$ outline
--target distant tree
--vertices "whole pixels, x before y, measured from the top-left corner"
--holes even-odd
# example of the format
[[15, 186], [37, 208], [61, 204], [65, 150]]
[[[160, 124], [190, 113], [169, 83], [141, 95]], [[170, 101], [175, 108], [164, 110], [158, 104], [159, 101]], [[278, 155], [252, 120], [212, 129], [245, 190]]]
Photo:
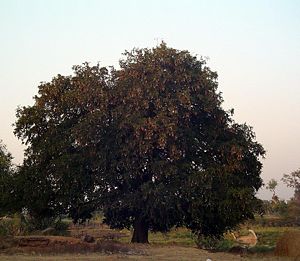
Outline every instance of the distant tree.
[[8, 180], [10, 176], [11, 168], [12, 163], [11, 162], [12, 157], [11, 156], [7, 151], [5, 147], [1, 141], [0, 142], [0, 215], [4, 214], [6, 209], [8, 193]]
[[284, 174], [282, 180], [288, 187], [290, 187], [294, 188], [294, 196], [290, 201], [288, 204], [288, 208], [289, 216], [296, 219], [297, 220], [299, 220], [300, 214], [300, 169], [294, 171], [289, 174]]
[[24, 167], [24, 176], [32, 190], [28, 192], [28, 201], [34, 195], [27, 207], [30, 209], [35, 199], [40, 199], [43, 206], [53, 214], [64, 211], [75, 216], [80, 213], [85, 216], [96, 207], [101, 207], [107, 224], [114, 228], [134, 228], [132, 242], [144, 243], [148, 242], [148, 231], [167, 231], [174, 226], [186, 226], [198, 235], [220, 237], [224, 231], [232, 228], [242, 221], [252, 217], [257, 204], [255, 194], [262, 184], [260, 174], [262, 165], [259, 158], [265, 154], [263, 147], [255, 141], [255, 135], [249, 126], [235, 123], [231, 117], [233, 112], [227, 112], [221, 107], [222, 101], [221, 94], [217, 92], [217, 74], [207, 67], [205, 61], [193, 56], [188, 52], [171, 49], [163, 43], [154, 49], [135, 49], [125, 54], [118, 70], [92, 67], [87, 64], [74, 67], [75, 75], [66, 77], [59, 75], [49, 83], [43, 83], [39, 88], [39, 95], [35, 97], [35, 105], [18, 109], [15, 133], [28, 145]]
[[8, 212], [14, 208], [13, 203], [14, 203], [15, 193], [13, 185], [14, 172], [12, 161], [12, 156], [7, 150], [5, 145], [0, 140], [0, 216], [8, 213]]
[[289, 174], [284, 174], [282, 180], [288, 187], [294, 188], [294, 200], [299, 200], [300, 203], [300, 169], [299, 169], [295, 171], [294, 171]]
[[269, 190], [273, 193], [272, 198], [272, 199], [274, 203], [278, 203], [279, 201], [279, 200], [278, 196], [277, 196], [275, 191], [278, 184], [278, 183], [275, 179], [271, 179], [268, 183], [266, 187]]

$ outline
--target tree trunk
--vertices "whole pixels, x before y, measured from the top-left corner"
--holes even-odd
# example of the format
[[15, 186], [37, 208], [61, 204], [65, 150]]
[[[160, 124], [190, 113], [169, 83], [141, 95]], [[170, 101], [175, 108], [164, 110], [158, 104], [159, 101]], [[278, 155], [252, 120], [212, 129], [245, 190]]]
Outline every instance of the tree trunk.
[[148, 238], [148, 226], [145, 221], [144, 219], [138, 218], [134, 223], [134, 230], [131, 242], [134, 243], [149, 243]]

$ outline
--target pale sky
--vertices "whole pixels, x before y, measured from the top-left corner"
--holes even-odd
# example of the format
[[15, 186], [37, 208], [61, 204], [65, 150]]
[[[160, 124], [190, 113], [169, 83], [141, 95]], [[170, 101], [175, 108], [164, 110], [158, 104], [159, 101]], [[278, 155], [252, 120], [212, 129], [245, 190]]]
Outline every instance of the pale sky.
[[[300, 1], [294, 0], [269, 1], [263, 0], [240, 1], [160, 0], [121, 0], [117, 1], [67, 0], [0, 0], [0, 116], [1, 122], [0, 137], [14, 157], [14, 163], [21, 164], [23, 156], [23, 148], [20, 142], [14, 137], [12, 124], [16, 121], [15, 112], [18, 105], [33, 105], [33, 97], [37, 92], [37, 86], [42, 81], [49, 81], [58, 73], [68, 75], [72, 73], [71, 67], [86, 61], [93, 63], [100, 61], [103, 66], [117, 65], [122, 53], [135, 47], [152, 47], [163, 39], [170, 47], [187, 50], [196, 55], [209, 57], [209, 66], [219, 74], [219, 89], [223, 94], [225, 109], [235, 108], [234, 119], [240, 123], [246, 123], [253, 126], [258, 141], [262, 143], [267, 152], [262, 175], [265, 182], [273, 178], [280, 180], [284, 172], [288, 173], [300, 167], [300, 29]], [[281, 183], [278, 188], [279, 197], [289, 199], [294, 192]], [[270, 200], [271, 193], [261, 189], [259, 197]]]

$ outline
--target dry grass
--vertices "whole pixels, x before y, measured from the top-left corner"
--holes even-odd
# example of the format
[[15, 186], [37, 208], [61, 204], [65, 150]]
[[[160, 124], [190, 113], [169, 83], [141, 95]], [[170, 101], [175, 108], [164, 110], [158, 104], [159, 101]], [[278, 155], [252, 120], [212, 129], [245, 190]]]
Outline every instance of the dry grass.
[[276, 246], [275, 253], [276, 255], [281, 256], [298, 257], [300, 261], [300, 231], [290, 231], [285, 233], [284, 233], [280, 239], [278, 241]]

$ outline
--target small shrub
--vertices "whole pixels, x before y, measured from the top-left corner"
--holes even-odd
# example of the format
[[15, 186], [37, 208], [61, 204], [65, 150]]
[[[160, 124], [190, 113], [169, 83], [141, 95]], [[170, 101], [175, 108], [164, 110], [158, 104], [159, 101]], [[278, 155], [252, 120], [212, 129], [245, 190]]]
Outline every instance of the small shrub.
[[47, 228], [51, 227], [55, 229], [53, 235], [68, 235], [68, 223], [63, 221], [60, 219], [56, 220], [52, 218], [42, 219], [36, 219], [28, 216], [24, 216], [19, 214], [15, 214], [11, 217], [5, 217], [0, 220], [0, 236], [17, 236], [30, 234], [34, 232], [43, 230]]
[[223, 237], [219, 238], [215, 237], [203, 237], [203, 235], [200, 239], [199, 237], [197, 241], [196, 239], [197, 246], [203, 249], [216, 251], [219, 252], [226, 252], [231, 250], [233, 248], [231, 247], [237, 246], [236, 242], [233, 241], [225, 238]]
[[258, 245], [256, 246], [255, 246], [251, 248], [248, 249], [248, 252], [251, 253], [268, 253], [274, 251], [275, 247], [274, 246], [262, 245]]
[[37, 218], [29, 216], [25, 216], [27, 217], [23, 221], [29, 232], [31, 232], [39, 230], [43, 230], [49, 227], [54, 227], [55, 223], [55, 218]]
[[54, 234], [57, 235], [68, 235], [69, 222], [68, 224], [67, 222], [60, 220], [59, 220], [55, 222], [54, 227], [56, 233]]
[[5, 217], [0, 220], [0, 236], [15, 236], [22, 235], [26, 233], [26, 228], [21, 221], [20, 215], [16, 214], [11, 217]]
[[215, 250], [220, 242], [221, 239], [213, 236], [210, 236], [198, 235], [196, 239], [196, 243], [199, 248], [209, 250]]
[[218, 251], [224, 252], [229, 251], [234, 245], [235, 247], [235, 244], [232, 240], [224, 239], [220, 239], [215, 248], [216, 251]]

